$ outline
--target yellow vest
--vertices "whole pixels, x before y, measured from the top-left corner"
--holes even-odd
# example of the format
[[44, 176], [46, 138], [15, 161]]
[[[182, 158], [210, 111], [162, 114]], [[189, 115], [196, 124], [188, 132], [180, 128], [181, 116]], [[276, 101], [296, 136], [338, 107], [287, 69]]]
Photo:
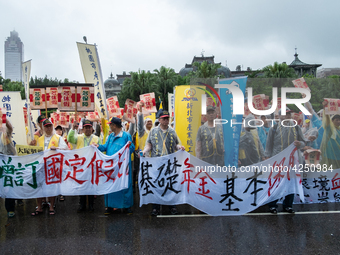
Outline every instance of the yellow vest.
[[34, 140], [37, 141], [39, 141], [37, 140], [41, 137], [40, 134], [39, 130], [35, 132], [34, 135]]
[[[47, 149], [50, 149], [51, 145], [52, 146], [58, 147], [59, 146], [59, 142], [60, 136], [56, 134], [54, 134], [51, 139], [50, 141]], [[43, 147], [45, 150], [44, 145], [44, 141], [45, 135], [42, 135], [42, 136], [38, 138], [37, 142], [37, 146]]]
[[150, 131], [145, 130], [144, 134], [141, 138], [137, 133], [138, 137], [139, 149], [143, 151], [146, 143], [146, 141], [148, 137]]
[[[85, 144], [84, 139], [85, 135], [83, 134], [77, 136], [77, 142], [76, 147], [75, 149], [79, 149], [85, 147]], [[92, 135], [92, 139], [90, 140], [89, 145], [93, 144], [94, 143], [99, 144], [99, 137], [95, 135]], [[71, 148], [73, 149], [75, 148]]]

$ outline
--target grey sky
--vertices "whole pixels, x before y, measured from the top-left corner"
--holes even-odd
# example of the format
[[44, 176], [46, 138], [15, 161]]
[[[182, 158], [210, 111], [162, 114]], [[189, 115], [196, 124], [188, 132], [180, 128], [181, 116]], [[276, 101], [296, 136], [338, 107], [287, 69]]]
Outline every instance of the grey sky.
[[[301, 0], [297, 1], [249, 0], [194, 1], [184, 0], [155, 1], [155, 0], [136, 1], [97, 0], [68, 1], [64, 0], [54, 1], [39, 0], [23, 1], [8, 1], [0, 0], [1, 15], [0, 30], [3, 45], [11, 30], [16, 30], [24, 44], [24, 52], [25, 60], [32, 59], [31, 76], [64, 78], [84, 82], [76, 42], [83, 42], [82, 37], [86, 35], [89, 43], [97, 43], [104, 81], [112, 71], [114, 75], [132, 71], [158, 69], [163, 65], [174, 68], [177, 73], [186, 63], [190, 63], [194, 55], [200, 55], [203, 48], [205, 56], [214, 55], [216, 61], [228, 66], [233, 71], [239, 64], [245, 69], [250, 66], [254, 71], [276, 61], [291, 63], [294, 58], [294, 48], [297, 47], [300, 60], [304, 62], [322, 64], [321, 68], [340, 67], [339, 30], [339, 17], [340, 1], [313, 1]], [[4, 76], [4, 45], [0, 53], [0, 70]]]

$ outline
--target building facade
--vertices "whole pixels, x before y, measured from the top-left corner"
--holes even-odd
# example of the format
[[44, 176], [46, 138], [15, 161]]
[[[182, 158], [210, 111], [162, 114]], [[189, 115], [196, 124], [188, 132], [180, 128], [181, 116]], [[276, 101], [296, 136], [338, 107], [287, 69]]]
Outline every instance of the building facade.
[[22, 81], [22, 63], [24, 60], [24, 45], [18, 35], [18, 32], [14, 31], [10, 31], [10, 35], [5, 42], [4, 52], [5, 54], [5, 79], [11, 79], [11, 81]]
[[113, 74], [111, 73], [109, 78], [104, 82], [104, 86], [106, 97], [106, 98], [110, 98], [110, 97], [118, 95], [121, 90], [122, 86], [118, 80], [114, 78]]
[[[200, 57], [194, 56], [192, 61], [191, 64], [185, 64], [185, 65], [179, 72], [179, 76], [180, 74], [183, 78], [185, 76], [196, 69], [197, 68], [193, 65], [196, 61], [197, 62], [201, 64], [204, 60], [205, 61], [209, 64], [222, 64], [220, 63], [215, 63], [214, 58], [214, 56], [209, 56], [207, 57], [202, 54]], [[231, 73], [229, 68], [221, 65], [221, 67], [217, 69], [217, 75], [222, 75], [226, 78], [227, 78], [231, 77]]]
[[325, 78], [329, 76], [336, 75], [340, 76], [340, 68], [323, 68], [319, 70], [318, 69], [316, 77], [319, 78]]

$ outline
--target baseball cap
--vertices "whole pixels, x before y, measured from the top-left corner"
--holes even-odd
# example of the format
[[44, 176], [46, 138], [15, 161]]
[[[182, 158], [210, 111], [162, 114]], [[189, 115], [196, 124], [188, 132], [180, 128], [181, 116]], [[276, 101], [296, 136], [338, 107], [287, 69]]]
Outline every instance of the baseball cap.
[[86, 118], [83, 122], [83, 126], [91, 126], [92, 128], [93, 124], [92, 121], [91, 121], [87, 119]]
[[45, 119], [43, 122], [43, 126], [52, 125], [51, 121], [49, 119]]
[[45, 116], [41, 115], [39, 117], [38, 115], [37, 122], [37, 123], [41, 123], [42, 122], [46, 119]]
[[206, 109], [207, 113], [209, 111], [214, 111], [216, 108], [210, 105], [208, 105]]
[[157, 112], [156, 117], [157, 118], [167, 118], [165, 117], [169, 118], [170, 116], [168, 111], [161, 109]]
[[110, 121], [109, 120], [108, 124], [116, 124], [116, 125], [121, 127], [122, 126], [121, 119], [120, 119], [116, 117], [112, 117]]
[[62, 127], [59, 125], [55, 127], [55, 130], [59, 129], [62, 130]]

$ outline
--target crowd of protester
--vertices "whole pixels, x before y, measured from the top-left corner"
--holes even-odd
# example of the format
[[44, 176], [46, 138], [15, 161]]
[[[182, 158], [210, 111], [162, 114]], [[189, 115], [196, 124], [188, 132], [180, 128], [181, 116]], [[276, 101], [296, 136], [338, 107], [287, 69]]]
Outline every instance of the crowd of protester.
[[[117, 209], [125, 209], [127, 213], [132, 213], [133, 200], [133, 194], [136, 190], [140, 156], [151, 157], [158, 157], [170, 154], [178, 150], [184, 150], [174, 128], [175, 122], [170, 120], [169, 112], [162, 109], [158, 111], [154, 122], [149, 118], [144, 118], [142, 111], [143, 104], [141, 101], [135, 118], [137, 123], [127, 123], [116, 117], [112, 117], [108, 122], [110, 129], [109, 135], [103, 144], [103, 134], [101, 130], [100, 122], [93, 122], [84, 118], [81, 123], [75, 122], [67, 129], [60, 126], [54, 127], [50, 120], [40, 115], [35, 122], [39, 128], [35, 133], [30, 145], [43, 147], [46, 151], [60, 149], [67, 150], [78, 149], [89, 146], [95, 146], [101, 151], [109, 155], [113, 155], [123, 147], [126, 143], [130, 143], [130, 152], [132, 156], [130, 160], [129, 183], [128, 188], [121, 191], [104, 195], [105, 207], [104, 214], [110, 214]], [[306, 108], [313, 114], [306, 119], [301, 126], [297, 125], [292, 121], [291, 110], [287, 108], [285, 116], [279, 111], [276, 115], [268, 116], [253, 116], [252, 114], [245, 116], [239, 143], [239, 166], [246, 166], [258, 163], [276, 155], [293, 143], [298, 148], [299, 158], [299, 163], [304, 164], [304, 153], [310, 149], [316, 149], [321, 151], [320, 164], [326, 164], [334, 169], [340, 168], [340, 115], [336, 114], [332, 116], [315, 112], [310, 103], [305, 103]], [[214, 120], [218, 118], [216, 108], [208, 105], [206, 117], [207, 121], [199, 128], [196, 137], [195, 157], [214, 165], [224, 165], [224, 152], [223, 130], [221, 125], [215, 124]], [[11, 123], [7, 120], [5, 132], [1, 132], [0, 147], [1, 153], [7, 155], [16, 155], [16, 151], [11, 140], [13, 130]], [[56, 214], [55, 205], [56, 199], [63, 202], [66, 198], [62, 194], [58, 197], [37, 198], [37, 206], [31, 216], [39, 216], [46, 206], [50, 215]], [[79, 196], [79, 206], [77, 212], [94, 211], [94, 195], [88, 196]], [[294, 213], [293, 206], [294, 194], [288, 194], [283, 201], [283, 210], [289, 213]], [[13, 217], [15, 213], [15, 199], [5, 198], [5, 206], [9, 217]], [[271, 213], [277, 214], [277, 201], [273, 201], [268, 205]], [[160, 214], [160, 205], [154, 204], [152, 208], [151, 215], [155, 216]], [[169, 206], [170, 214], [178, 214], [176, 206]], [[254, 127], [261, 119], [263, 126]], [[23, 204], [22, 200], [18, 200], [17, 205]], [[326, 101], [322, 104], [326, 107]]]

